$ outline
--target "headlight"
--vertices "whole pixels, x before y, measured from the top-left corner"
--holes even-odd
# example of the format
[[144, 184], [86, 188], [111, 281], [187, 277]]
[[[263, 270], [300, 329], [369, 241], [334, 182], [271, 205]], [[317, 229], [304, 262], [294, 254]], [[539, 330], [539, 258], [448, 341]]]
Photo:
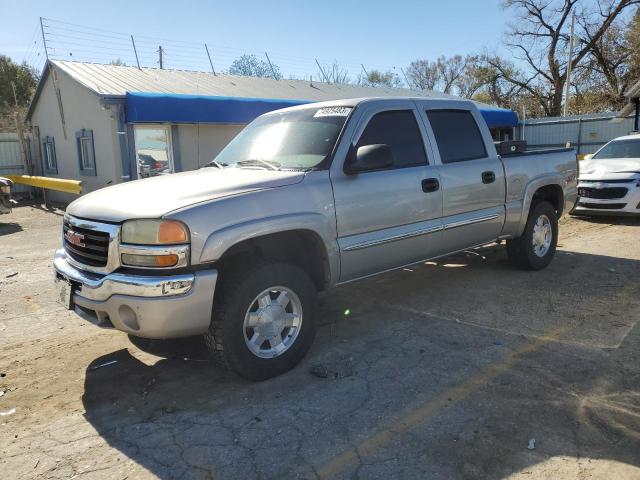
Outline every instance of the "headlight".
[[5, 186], [0, 186], [0, 192], [4, 194], [10, 194], [11, 192], [11, 187], [7, 185]]
[[121, 235], [122, 243], [144, 245], [155, 245], [184, 244], [189, 242], [189, 233], [187, 228], [182, 222], [171, 220], [132, 220], [124, 223], [122, 228]]
[[158, 268], [181, 267], [187, 266], [189, 262], [189, 230], [183, 223], [173, 220], [162, 220], [146, 219], [128, 221], [123, 224], [121, 231], [121, 243], [120, 248], [122, 264], [142, 268]]

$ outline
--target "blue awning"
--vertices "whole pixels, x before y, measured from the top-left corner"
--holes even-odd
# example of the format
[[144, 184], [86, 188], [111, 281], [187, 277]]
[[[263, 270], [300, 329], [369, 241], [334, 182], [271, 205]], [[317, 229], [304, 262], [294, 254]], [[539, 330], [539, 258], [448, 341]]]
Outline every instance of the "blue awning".
[[232, 97], [187, 95], [179, 94], [165, 94], [136, 92], [126, 94], [126, 118], [128, 123], [153, 122], [182, 123], [246, 124], [262, 114], [278, 109], [308, 103], [308, 101], [302, 100], [269, 99]]
[[[305, 100], [296, 100], [211, 96], [207, 96], [137, 92], [126, 93], [126, 119], [128, 123], [148, 123], [152, 122], [175, 123], [243, 124], [247, 124], [260, 115], [278, 109], [312, 102]], [[482, 104], [478, 106], [489, 127], [510, 127], [518, 125], [518, 118], [516, 113], [510, 110], [495, 108], [488, 108]]]
[[514, 127], [518, 125], [518, 118], [517, 113], [511, 110], [498, 108], [489, 108], [483, 105], [477, 105], [483, 117], [490, 128], [505, 127]]

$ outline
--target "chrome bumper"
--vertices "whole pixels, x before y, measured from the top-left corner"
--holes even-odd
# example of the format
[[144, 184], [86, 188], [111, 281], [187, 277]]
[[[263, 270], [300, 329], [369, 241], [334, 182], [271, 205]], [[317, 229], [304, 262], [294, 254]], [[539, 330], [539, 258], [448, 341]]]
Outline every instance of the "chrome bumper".
[[97, 323], [110, 323], [117, 329], [133, 335], [150, 338], [175, 338], [203, 333], [208, 329], [211, 318], [214, 292], [217, 279], [217, 270], [211, 270], [168, 276], [143, 276], [114, 273], [103, 275], [79, 270], [68, 262], [64, 250], [57, 250], [54, 257], [54, 267], [57, 277], [71, 282], [73, 303], [85, 312], [93, 313]]
[[103, 275], [83, 271], [78, 269], [69, 263], [64, 249], [55, 251], [54, 260], [54, 267], [57, 272], [67, 279], [80, 284], [79, 294], [83, 297], [90, 300], [103, 301], [114, 295], [125, 295], [145, 297], [166, 297], [185, 294], [192, 288], [195, 280], [195, 274], [183, 274], [171, 276], [137, 276], [114, 273]]

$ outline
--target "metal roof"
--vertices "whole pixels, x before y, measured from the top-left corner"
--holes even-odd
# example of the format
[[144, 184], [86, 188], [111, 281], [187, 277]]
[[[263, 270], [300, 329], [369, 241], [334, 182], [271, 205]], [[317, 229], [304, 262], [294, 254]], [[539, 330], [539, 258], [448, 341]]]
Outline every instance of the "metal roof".
[[128, 92], [164, 93], [215, 96], [263, 98], [274, 98], [317, 101], [378, 96], [413, 96], [446, 98], [452, 96], [436, 92], [418, 91], [401, 88], [389, 88], [323, 83], [318, 81], [294, 80], [250, 77], [203, 72], [136, 67], [52, 60], [52, 64], [86, 87], [102, 96], [123, 96]]
[[629, 103], [618, 113], [617, 118], [623, 118], [635, 112], [636, 107], [636, 103], [635, 103], [640, 96], [640, 80], [637, 83], [628, 88], [624, 95], [628, 100], [629, 98]]
[[[217, 97], [236, 97], [258, 99], [279, 99], [312, 102], [370, 97], [398, 97], [459, 98], [452, 95], [431, 91], [420, 91], [403, 88], [374, 87], [343, 84], [333, 84], [316, 81], [262, 78], [193, 71], [162, 69], [57, 60], [48, 60], [27, 113], [27, 121], [31, 116], [51, 67], [66, 74], [74, 80], [102, 97], [125, 97], [127, 93], [137, 93], [191, 95]], [[493, 106], [475, 102], [481, 108], [503, 110]]]

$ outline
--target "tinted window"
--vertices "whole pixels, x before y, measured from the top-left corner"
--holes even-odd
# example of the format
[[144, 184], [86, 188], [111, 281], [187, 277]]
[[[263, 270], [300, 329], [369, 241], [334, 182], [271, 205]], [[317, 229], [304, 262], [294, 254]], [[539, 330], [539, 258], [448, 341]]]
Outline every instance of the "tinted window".
[[413, 111], [388, 111], [379, 113], [373, 116], [366, 127], [359, 140], [357, 147], [376, 144], [385, 144], [389, 146], [393, 153], [395, 168], [422, 165], [427, 163], [423, 142]]
[[608, 159], [631, 158], [640, 158], [640, 137], [639, 139], [623, 140], [618, 140], [610, 142], [595, 154], [593, 158], [598, 159]]
[[427, 114], [436, 139], [442, 162], [447, 163], [483, 158], [487, 156], [481, 133], [470, 111], [458, 110], [429, 110]]

